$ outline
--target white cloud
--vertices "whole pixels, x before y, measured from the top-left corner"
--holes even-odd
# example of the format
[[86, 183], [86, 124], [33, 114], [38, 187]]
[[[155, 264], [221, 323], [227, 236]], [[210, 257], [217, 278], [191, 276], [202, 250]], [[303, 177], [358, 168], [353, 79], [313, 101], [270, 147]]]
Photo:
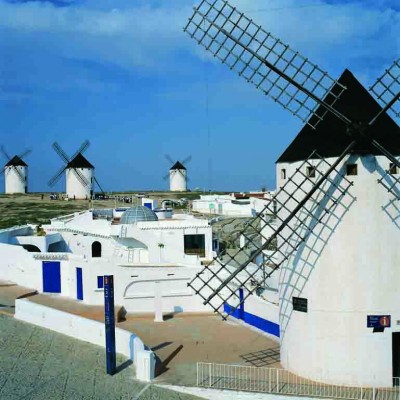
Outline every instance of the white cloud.
[[175, 49], [180, 47], [179, 42], [185, 43], [182, 32], [182, 26], [186, 17], [190, 12], [190, 7], [182, 8], [175, 8], [171, 6], [160, 8], [154, 8], [149, 6], [133, 7], [127, 10], [112, 9], [104, 10], [93, 9], [82, 5], [78, 7], [56, 7], [50, 3], [34, 2], [15, 4], [0, 2], [0, 27], [14, 33], [29, 34], [32, 41], [38, 36], [41, 43], [52, 44], [55, 51], [66, 57], [111, 62], [124, 67], [141, 66], [152, 66], [163, 58], [168, 58]]
[[[192, 0], [163, 1], [154, 6], [148, 1], [137, 0], [134, 4], [118, 1], [90, 1], [69, 7], [57, 7], [47, 2], [33, 2], [13, 4], [0, 0], [0, 27], [4, 35], [9, 35], [16, 48], [20, 43], [30, 43], [29, 51], [34, 52], [43, 49], [51, 57], [92, 61], [99, 63], [110, 63], [129, 70], [137, 66], [150, 75], [155, 70], [159, 73], [171, 71], [193, 75], [198, 72], [188, 68], [184, 71], [178, 68], [185, 68], [189, 54], [199, 58], [199, 69], [204, 61], [204, 50], [181, 31], [192, 11]], [[371, 83], [392, 60], [400, 55], [400, 14], [388, 0], [380, 0], [375, 3], [363, 1], [333, 2], [326, 4], [321, 0], [315, 0], [315, 7], [299, 7], [299, 0], [269, 0], [267, 4], [264, 0], [229, 0], [232, 4], [242, 10], [257, 23], [276, 35], [336, 77], [347, 66], [364, 79], [365, 84]]]

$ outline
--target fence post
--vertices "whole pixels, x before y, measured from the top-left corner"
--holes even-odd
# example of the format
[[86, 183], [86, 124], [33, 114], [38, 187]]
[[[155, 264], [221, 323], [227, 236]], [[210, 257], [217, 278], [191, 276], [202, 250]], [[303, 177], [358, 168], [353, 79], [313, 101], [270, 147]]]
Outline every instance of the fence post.
[[281, 392], [279, 390], [279, 369], [277, 369], [277, 393]]
[[268, 373], [269, 377], [269, 393], [273, 392], [272, 391], [271, 382], [271, 368], [269, 368], [269, 375]]
[[197, 364], [197, 386], [199, 386], [199, 361]]
[[209, 387], [211, 387], [211, 363], [209, 363]]

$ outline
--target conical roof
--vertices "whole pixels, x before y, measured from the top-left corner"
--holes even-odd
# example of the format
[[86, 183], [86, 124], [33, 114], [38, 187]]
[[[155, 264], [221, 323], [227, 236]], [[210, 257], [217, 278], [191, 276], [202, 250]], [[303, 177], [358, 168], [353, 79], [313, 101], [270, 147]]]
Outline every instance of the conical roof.
[[6, 167], [13, 166], [22, 166], [27, 167], [27, 164], [18, 156], [16, 155], [10, 159], [5, 165]]
[[[315, 129], [306, 124], [288, 147], [279, 158], [276, 162], [292, 162], [307, 159], [313, 150], [317, 150], [318, 154], [323, 157], [338, 157], [352, 140], [346, 133], [346, 124], [332, 114], [328, 112]], [[347, 88], [335, 104], [334, 107], [344, 115], [354, 121], [370, 121], [382, 108], [371, 95], [359, 82], [350, 71], [346, 69], [338, 81]], [[374, 138], [383, 146], [394, 155], [400, 155], [400, 127], [393, 121], [389, 115], [383, 114], [367, 132], [367, 134]], [[367, 143], [358, 143], [352, 153], [363, 154], [381, 155], [379, 150]], [[332, 97], [328, 94], [325, 100], [329, 103]], [[323, 112], [323, 107], [316, 111], [320, 116]], [[333, 91], [338, 90], [334, 86]]]
[[94, 169], [94, 166], [80, 153], [76, 156], [68, 163], [66, 168], [79, 168]]
[[186, 167], [179, 161], [178, 161], [169, 169], [172, 170], [186, 170]]

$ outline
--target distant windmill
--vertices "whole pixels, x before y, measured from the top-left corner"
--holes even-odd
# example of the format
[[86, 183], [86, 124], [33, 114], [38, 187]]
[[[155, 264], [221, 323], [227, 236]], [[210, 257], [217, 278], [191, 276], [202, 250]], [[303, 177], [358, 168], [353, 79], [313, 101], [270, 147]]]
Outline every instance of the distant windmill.
[[28, 166], [23, 160], [32, 150], [27, 150], [19, 155], [17, 155], [10, 157], [3, 146], [1, 146], [1, 151], [3, 155], [7, 160], [7, 161], [1, 173], [4, 173], [5, 177], [5, 194], [20, 193], [27, 193], [28, 187], [28, 183], [27, 179], [28, 175]]
[[66, 193], [69, 199], [89, 199], [93, 193], [94, 171], [94, 166], [81, 154], [86, 151], [90, 145], [89, 141], [85, 140], [74, 154], [70, 157], [64, 152], [57, 142], [53, 143], [52, 147], [60, 157], [65, 164], [58, 171], [48, 183], [50, 187], [54, 186], [55, 184], [60, 178], [65, 170], [66, 174]]
[[172, 165], [170, 169], [168, 175], [164, 176], [164, 180], [169, 178], [170, 186], [170, 191], [179, 191], [183, 192], [187, 191], [187, 183], [188, 179], [187, 174], [187, 170], [185, 164], [189, 163], [193, 156], [187, 156], [184, 160], [180, 161], [174, 161], [169, 155], [165, 155], [165, 157]]

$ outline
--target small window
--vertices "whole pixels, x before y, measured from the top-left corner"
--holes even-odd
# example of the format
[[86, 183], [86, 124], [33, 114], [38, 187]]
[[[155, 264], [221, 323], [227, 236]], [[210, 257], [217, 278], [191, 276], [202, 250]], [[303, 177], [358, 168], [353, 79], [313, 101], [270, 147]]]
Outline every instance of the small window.
[[286, 179], [286, 169], [281, 169], [281, 179]]
[[396, 175], [400, 172], [398, 172], [398, 168], [396, 164], [392, 163], [390, 163], [388, 173], [391, 175]]
[[307, 177], [314, 178], [316, 175], [316, 168], [313, 166], [307, 166], [306, 171], [306, 173]]
[[92, 243], [92, 256], [93, 258], [98, 257], [102, 257], [102, 246], [100, 242], [96, 241]]
[[358, 171], [357, 164], [347, 164], [346, 167], [346, 175], [358, 175]]
[[197, 255], [201, 257], [205, 257], [205, 235], [203, 234], [194, 234], [192, 235], [184, 235], [184, 253], [190, 255]]
[[104, 287], [104, 277], [102, 276], [97, 276], [97, 288], [99, 289], [103, 289]]

